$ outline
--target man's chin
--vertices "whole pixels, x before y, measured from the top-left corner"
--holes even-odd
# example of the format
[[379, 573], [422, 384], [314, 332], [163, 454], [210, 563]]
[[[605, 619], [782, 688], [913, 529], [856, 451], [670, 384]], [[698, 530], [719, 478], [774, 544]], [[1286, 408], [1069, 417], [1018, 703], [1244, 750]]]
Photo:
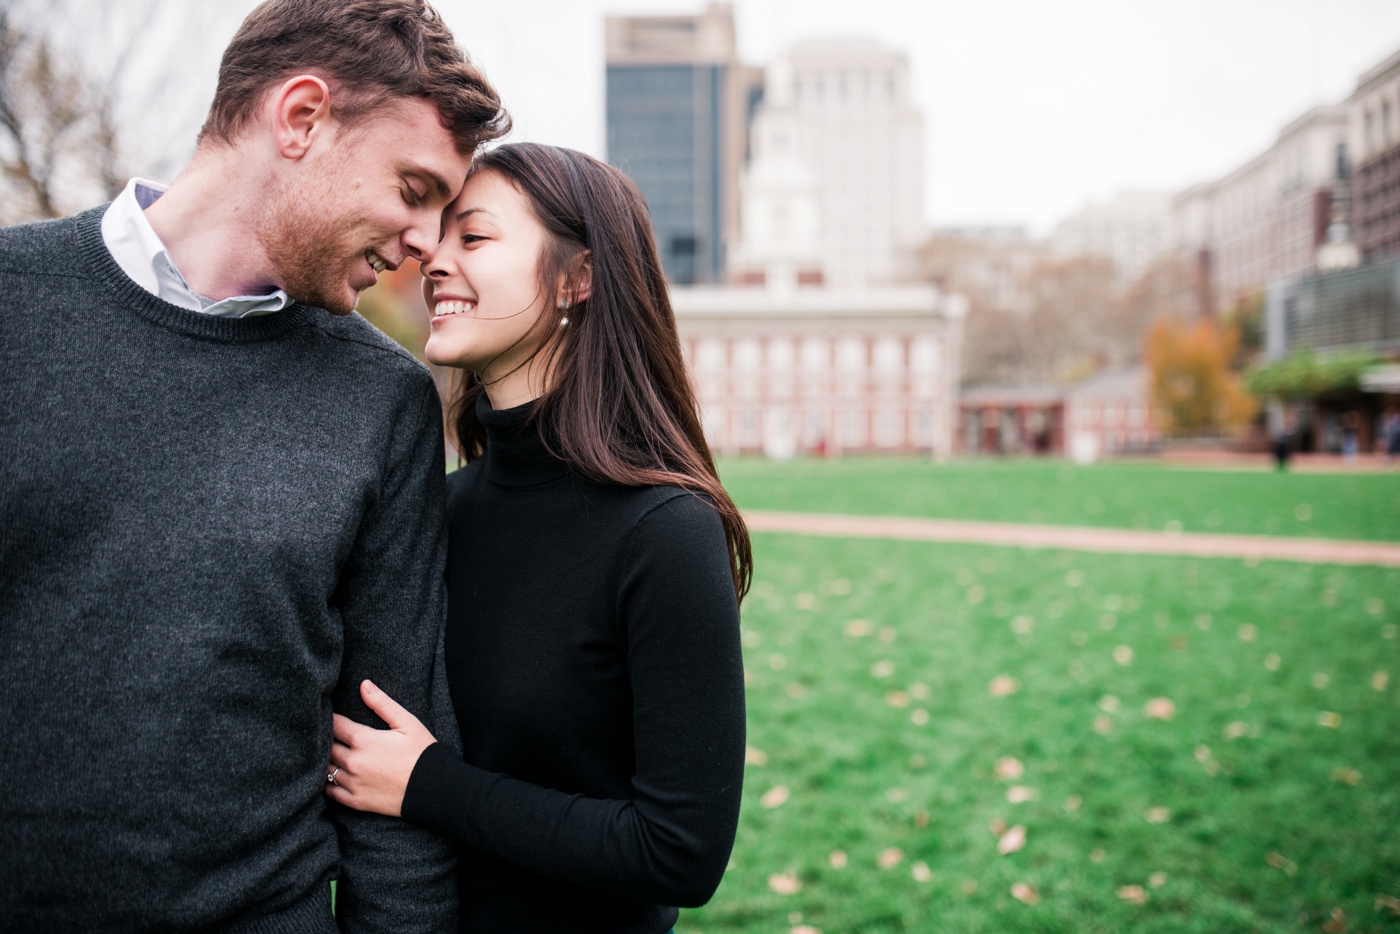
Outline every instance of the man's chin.
[[346, 316], [355, 312], [361, 292], [347, 287], [336, 291], [319, 289], [311, 290], [302, 290], [301, 294], [294, 292], [290, 293], [294, 299], [303, 304], [319, 307], [336, 316]]

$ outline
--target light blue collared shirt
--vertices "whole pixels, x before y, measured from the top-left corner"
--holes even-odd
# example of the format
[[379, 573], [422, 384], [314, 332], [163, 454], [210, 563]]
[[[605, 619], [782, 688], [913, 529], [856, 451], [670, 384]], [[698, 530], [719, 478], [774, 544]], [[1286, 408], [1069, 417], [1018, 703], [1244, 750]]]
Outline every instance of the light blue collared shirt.
[[211, 316], [240, 318], [274, 313], [292, 305], [293, 299], [279, 288], [269, 294], [257, 296], [238, 296], [216, 301], [191, 289], [171, 259], [166, 248], [143, 213], [167, 190], [166, 186], [134, 177], [104, 212], [101, 228], [104, 243], [122, 271], [145, 290], [171, 304]]

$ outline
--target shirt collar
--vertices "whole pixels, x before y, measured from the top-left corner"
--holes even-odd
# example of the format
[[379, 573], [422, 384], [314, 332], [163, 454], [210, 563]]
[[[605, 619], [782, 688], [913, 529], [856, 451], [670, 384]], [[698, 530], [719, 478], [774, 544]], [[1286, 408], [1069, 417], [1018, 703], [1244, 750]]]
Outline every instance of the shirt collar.
[[174, 305], [205, 314], [222, 317], [243, 317], [273, 313], [289, 306], [294, 302], [284, 290], [277, 289], [265, 295], [238, 296], [216, 301], [191, 289], [173, 262], [165, 246], [149, 223], [143, 212], [166, 192], [168, 186], [134, 177], [103, 213], [101, 228], [103, 240], [113, 258], [126, 275], [148, 292]]

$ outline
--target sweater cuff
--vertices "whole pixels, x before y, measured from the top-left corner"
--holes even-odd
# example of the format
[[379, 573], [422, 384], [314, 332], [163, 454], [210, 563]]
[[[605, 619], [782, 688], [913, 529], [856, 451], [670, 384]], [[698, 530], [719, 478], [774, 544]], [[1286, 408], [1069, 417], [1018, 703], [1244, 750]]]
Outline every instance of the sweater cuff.
[[460, 783], [461, 775], [456, 775], [464, 765], [444, 743], [434, 742], [421, 753], [409, 778], [401, 808], [403, 819], [435, 831], [444, 832], [450, 820], [454, 795], [453, 786]]

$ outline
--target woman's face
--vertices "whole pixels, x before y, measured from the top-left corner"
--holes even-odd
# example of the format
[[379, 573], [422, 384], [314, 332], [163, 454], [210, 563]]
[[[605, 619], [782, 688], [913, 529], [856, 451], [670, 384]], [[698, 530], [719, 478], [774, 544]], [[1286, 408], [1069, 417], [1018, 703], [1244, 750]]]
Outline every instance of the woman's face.
[[[432, 319], [425, 355], [434, 364], [464, 368], [476, 373], [490, 390], [495, 380], [528, 381], [529, 362], [549, 332], [536, 324], [546, 311], [538, 280], [538, 264], [549, 234], [535, 217], [525, 196], [500, 174], [489, 170], [473, 175], [443, 215], [443, 237], [431, 255], [423, 261], [424, 294]], [[551, 319], [559, 314], [549, 309]]]

